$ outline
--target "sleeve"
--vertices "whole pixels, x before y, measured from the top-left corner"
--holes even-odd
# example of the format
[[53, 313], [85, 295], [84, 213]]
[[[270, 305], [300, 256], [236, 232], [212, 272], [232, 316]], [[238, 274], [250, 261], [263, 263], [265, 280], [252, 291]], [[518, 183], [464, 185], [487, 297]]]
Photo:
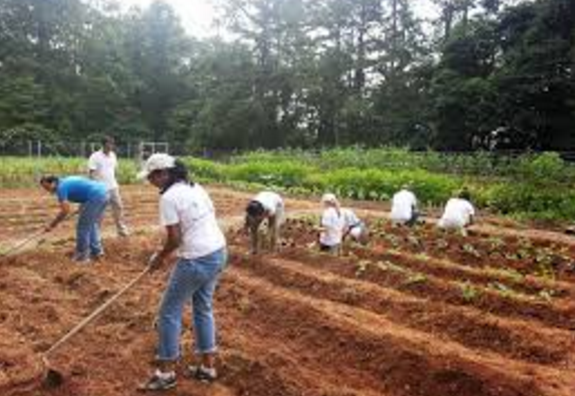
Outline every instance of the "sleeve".
[[68, 189], [67, 187], [63, 185], [59, 185], [56, 192], [56, 195], [59, 202], [64, 202], [68, 200]]
[[97, 153], [93, 153], [90, 157], [88, 161], [88, 169], [91, 171], [96, 171], [98, 168], [98, 162], [96, 154]]
[[174, 201], [162, 197], [160, 201], [160, 224], [163, 226], [168, 226], [177, 224], [180, 222], [176, 204]]
[[328, 209], [329, 210], [324, 211], [323, 215], [322, 216], [321, 225], [328, 228], [334, 227], [335, 223], [334, 214], [333, 216], [333, 211]]
[[475, 216], [476, 215], [474, 206], [470, 203], [469, 204], [469, 213], [471, 216]]

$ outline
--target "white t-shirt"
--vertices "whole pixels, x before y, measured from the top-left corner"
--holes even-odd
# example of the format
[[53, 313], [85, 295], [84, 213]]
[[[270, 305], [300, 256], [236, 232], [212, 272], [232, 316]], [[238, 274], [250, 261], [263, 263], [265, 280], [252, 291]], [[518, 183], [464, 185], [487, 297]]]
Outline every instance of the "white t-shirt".
[[178, 257], [190, 259], [206, 256], [226, 246], [225, 237], [220, 229], [215, 216], [215, 211], [211, 200], [206, 191], [198, 183], [193, 186], [186, 183], [177, 183], [169, 188], [160, 198], [160, 224], [164, 226], [179, 224], [182, 235], [182, 241], [178, 251]]
[[391, 219], [394, 221], [402, 222], [407, 221], [411, 219], [413, 215], [413, 208], [417, 205], [417, 201], [415, 196], [413, 192], [404, 189], [398, 192], [393, 196], [392, 200]]
[[469, 201], [459, 198], [451, 198], [447, 203], [442, 217], [441, 218], [438, 223], [439, 227], [446, 228], [460, 228], [464, 227], [470, 223], [471, 216], [475, 216], [475, 209]]
[[320, 243], [326, 246], [330, 246], [330, 247], [339, 245], [342, 241], [343, 231], [345, 224], [343, 215], [339, 214], [335, 208], [331, 207], [325, 209], [322, 215], [321, 221], [321, 225], [324, 229], [320, 234]]
[[264, 208], [270, 215], [274, 216], [279, 209], [283, 209], [283, 201], [280, 195], [276, 193], [268, 191], [263, 191], [256, 195], [253, 200], [261, 203]]
[[110, 152], [107, 156], [101, 149], [91, 154], [88, 163], [88, 168], [93, 174], [94, 179], [103, 182], [107, 187], [110, 190], [118, 188], [118, 183], [115, 176], [115, 172], [117, 165], [117, 158], [115, 152]]
[[358, 224], [362, 222], [360, 220], [357, 216], [351, 209], [347, 208], [342, 208], [340, 211], [342, 218], [343, 216], [344, 225], [344, 229], [358, 225]]

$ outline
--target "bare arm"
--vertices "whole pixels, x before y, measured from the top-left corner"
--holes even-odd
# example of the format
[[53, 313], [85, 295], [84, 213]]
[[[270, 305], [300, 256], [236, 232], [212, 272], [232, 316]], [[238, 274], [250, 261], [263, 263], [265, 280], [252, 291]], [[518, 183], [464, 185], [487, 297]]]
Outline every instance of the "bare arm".
[[62, 201], [59, 206], [60, 210], [56, 217], [48, 224], [45, 229], [46, 231], [50, 231], [53, 229], [69, 215], [70, 211], [70, 203], [67, 201]]
[[167, 235], [163, 245], [162, 249], [153, 256], [149, 263], [151, 269], [157, 269], [161, 267], [164, 263], [167, 258], [180, 246], [182, 237], [180, 229], [179, 224], [166, 226]]

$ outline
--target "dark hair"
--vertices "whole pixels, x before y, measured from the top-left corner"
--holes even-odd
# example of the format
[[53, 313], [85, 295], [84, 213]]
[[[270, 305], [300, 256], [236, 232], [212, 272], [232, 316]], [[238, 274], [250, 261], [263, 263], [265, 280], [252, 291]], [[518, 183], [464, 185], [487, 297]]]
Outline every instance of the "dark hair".
[[56, 185], [59, 181], [59, 177], [52, 175], [45, 175], [40, 178], [40, 184], [45, 183], [50, 183], [48, 184], [56, 183]]
[[169, 178], [167, 183], [161, 191], [161, 194], [165, 193], [170, 187], [176, 183], [181, 182], [189, 183], [190, 185], [194, 185], [194, 182], [190, 180], [187, 168], [185, 164], [181, 160], [177, 159], [175, 161], [175, 167], [166, 169], [167, 173], [168, 171]]
[[459, 194], [459, 198], [467, 200], [471, 200], [471, 194], [467, 188], [463, 188], [460, 192]]
[[101, 142], [103, 146], [109, 143], [115, 144], [115, 140], [112, 136], [108, 135], [106, 135], [102, 138]]
[[249, 217], [258, 217], [264, 214], [265, 210], [263, 206], [260, 202], [253, 200], [247, 205], [246, 210], [246, 212]]

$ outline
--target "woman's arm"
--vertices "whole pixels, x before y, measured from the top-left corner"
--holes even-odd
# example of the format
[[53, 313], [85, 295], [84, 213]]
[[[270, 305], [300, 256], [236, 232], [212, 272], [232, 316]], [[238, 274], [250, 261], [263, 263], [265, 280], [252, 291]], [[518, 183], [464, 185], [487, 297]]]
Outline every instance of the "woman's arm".
[[180, 229], [179, 224], [170, 225], [166, 226], [167, 235], [162, 249], [154, 254], [149, 261], [149, 265], [152, 270], [156, 270], [163, 266], [166, 259], [180, 246], [181, 242], [181, 233]]

